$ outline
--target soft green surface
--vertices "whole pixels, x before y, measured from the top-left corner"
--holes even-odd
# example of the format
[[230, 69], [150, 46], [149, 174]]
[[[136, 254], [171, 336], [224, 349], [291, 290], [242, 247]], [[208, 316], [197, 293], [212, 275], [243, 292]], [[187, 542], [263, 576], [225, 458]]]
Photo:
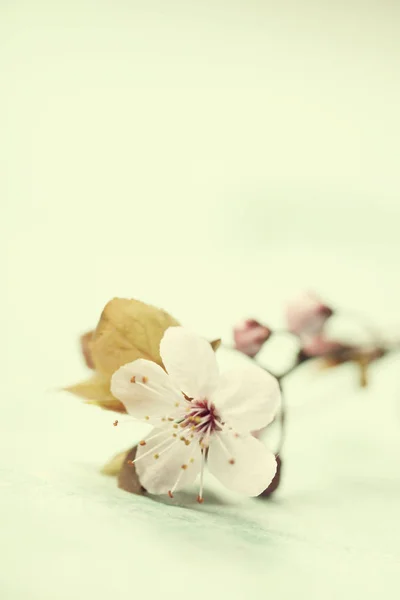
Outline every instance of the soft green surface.
[[[359, 4], [299, 3], [245, 2], [24, 2], [20, 0], [0, 5], [1, 91], [1, 157], [5, 175], [0, 181], [5, 210], [1, 240], [8, 263], [3, 301], [0, 443], [0, 600], [71, 600], [262, 598], [319, 600], [398, 599], [400, 592], [400, 362], [391, 357], [373, 369], [369, 390], [358, 390], [356, 372], [350, 367], [322, 374], [306, 369], [286, 382], [290, 413], [283, 486], [273, 501], [245, 500], [229, 495], [208, 479], [205, 505], [197, 506], [191, 490], [171, 501], [129, 496], [97, 471], [113, 453], [131, 445], [142, 434], [131, 425], [112, 428], [113, 417], [57, 390], [86, 376], [76, 344], [78, 334], [95, 323], [105, 302], [114, 295], [133, 296], [165, 307], [184, 323], [210, 339], [222, 335], [228, 342], [232, 324], [247, 314], [281, 327], [283, 302], [301, 287], [314, 287], [335, 304], [359, 310], [385, 328], [400, 323], [398, 169], [400, 121], [398, 11], [394, 3]], [[222, 368], [240, 362], [227, 352], [219, 353]], [[283, 350], [279, 348], [262, 360], [280, 362]]]
[[399, 496], [398, 464], [400, 452], [395, 373], [398, 367], [385, 368], [386, 387], [381, 372], [369, 392], [357, 392], [352, 389], [352, 376], [331, 378], [329, 395], [321, 392], [300, 410], [293, 409], [286, 455], [285, 484], [272, 502], [229, 497], [210, 480], [204, 506], [195, 504], [195, 491], [177, 494], [174, 502], [132, 496], [116, 489], [114, 481], [95, 472], [107, 449], [121, 447], [133, 438], [131, 426], [114, 429], [110, 417], [65, 398], [35, 396], [37, 411], [24, 407], [23, 425], [12, 423], [22, 412], [10, 410], [2, 440], [9, 452], [3, 453], [1, 501], [3, 519], [2, 536], [3, 547], [1, 585], [5, 598], [84, 598], [86, 593], [100, 598], [129, 597], [136, 593], [183, 599], [189, 591], [196, 598], [203, 598], [210, 586], [213, 594], [220, 590], [223, 597], [240, 597], [244, 592], [265, 594], [269, 589], [280, 599], [298, 592], [317, 598], [353, 597], [375, 598], [383, 581], [393, 599], [398, 592], [399, 546]]

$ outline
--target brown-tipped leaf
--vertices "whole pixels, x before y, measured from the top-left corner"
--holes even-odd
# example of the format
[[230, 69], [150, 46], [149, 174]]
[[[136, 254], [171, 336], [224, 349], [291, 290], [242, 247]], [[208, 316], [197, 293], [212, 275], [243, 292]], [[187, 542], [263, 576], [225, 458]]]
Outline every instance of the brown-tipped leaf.
[[217, 351], [221, 344], [221, 339], [217, 339], [210, 342], [211, 346], [212, 347], [214, 351]]
[[166, 328], [179, 325], [178, 321], [166, 312], [137, 300], [131, 299], [114, 298], [106, 306], [103, 311], [98, 325], [90, 343], [91, 354], [96, 370], [109, 377], [120, 367], [139, 358], [144, 358], [162, 365], [159, 349], [160, 343]]
[[116, 455], [102, 467], [101, 472], [108, 476], [117, 476], [121, 470], [125, 460], [130, 450], [126, 450]]
[[90, 369], [94, 369], [94, 363], [92, 357], [91, 349], [90, 347], [90, 343], [92, 339], [94, 331], [93, 330], [81, 335], [80, 340], [81, 350], [86, 364]]
[[77, 384], [65, 388], [65, 390], [75, 395], [84, 399], [87, 403], [96, 405], [104, 409], [124, 413], [126, 412], [124, 405], [111, 394], [110, 389], [110, 379], [97, 373], [89, 379]]

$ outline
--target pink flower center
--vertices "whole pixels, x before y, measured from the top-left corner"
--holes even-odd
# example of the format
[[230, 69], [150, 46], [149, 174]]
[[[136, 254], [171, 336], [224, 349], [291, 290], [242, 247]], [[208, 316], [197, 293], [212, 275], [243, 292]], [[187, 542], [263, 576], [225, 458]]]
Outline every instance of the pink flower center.
[[184, 419], [181, 425], [183, 427], [190, 427], [191, 431], [202, 439], [216, 431], [222, 430], [222, 421], [216, 410], [215, 405], [210, 401], [206, 399], [202, 399], [200, 400], [193, 400], [190, 402], [190, 406], [187, 410], [187, 414]]

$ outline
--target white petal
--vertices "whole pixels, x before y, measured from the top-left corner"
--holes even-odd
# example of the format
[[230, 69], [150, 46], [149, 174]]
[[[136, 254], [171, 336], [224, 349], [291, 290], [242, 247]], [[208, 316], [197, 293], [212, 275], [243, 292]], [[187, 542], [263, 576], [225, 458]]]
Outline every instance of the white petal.
[[[165, 427], [153, 429], [144, 446], [139, 445], [137, 450], [135, 466], [141, 483], [149, 493], [162, 494], [174, 489], [178, 490], [185, 486], [194, 482], [200, 470], [201, 464], [201, 450], [198, 442], [193, 441], [188, 445], [180, 439], [180, 433], [170, 425]], [[174, 433], [178, 437], [173, 437]]]
[[165, 332], [160, 345], [160, 353], [164, 364], [169, 374], [181, 391], [191, 398], [201, 399], [208, 396], [212, 390], [216, 387], [218, 379], [218, 368], [215, 354], [210, 345], [206, 340], [181, 327], [171, 327]]
[[208, 466], [211, 473], [216, 477], [229, 489], [250, 496], [257, 496], [268, 487], [276, 472], [276, 460], [274, 454], [261, 442], [250, 435], [241, 435], [228, 432], [227, 433], [213, 434], [211, 440], [208, 453]]
[[245, 369], [226, 372], [221, 375], [218, 386], [211, 398], [224, 421], [238, 431], [247, 432], [263, 428], [272, 421], [280, 405], [281, 394], [277, 379], [264, 370], [254, 365]]
[[177, 404], [183, 405], [185, 401], [182, 395], [173, 385], [167, 374], [160, 366], [153, 362], [143, 359], [139, 359], [123, 366], [114, 373], [111, 379], [111, 393], [124, 404], [129, 414], [138, 419], [144, 419], [148, 417], [166, 417], [175, 414], [178, 409]]

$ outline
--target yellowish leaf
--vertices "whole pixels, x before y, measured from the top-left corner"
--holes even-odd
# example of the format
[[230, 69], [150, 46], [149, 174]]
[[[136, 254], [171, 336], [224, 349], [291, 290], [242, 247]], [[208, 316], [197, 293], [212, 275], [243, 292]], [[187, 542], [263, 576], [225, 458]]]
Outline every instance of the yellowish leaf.
[[210, 343], [214, 351], [217, 351], [221, 344], [221, 339], [217, 339], [210, 342]]
[[159, 349], [160, 342], [166, 329], [171, 326], [179, 325], [178, 321], [164, 311], [134, 299], [115, 298], [108, 303], [103, 311], [98, 325], [89, 344], [93, 361], [97, 371], [109, 377], [120, 367], [139, 358], [144, 358], [162, 365]]
[[69, 392], [78, 396], [86, 400], [87, 403], [97, 405], [104, 409], [120, 412], [126, 412], [124, 405], [111, 394], [110, 389], [110, 378], [97, 373], [89, 379], [80, 383], [64, 388]]
[[105, 464], [101, 470], [102, 473], [109, 476], [117, 476], [121, 470], [125, 460], [127, 456], [130, 451], [130, 449], [116, 455], [109, 461]]
[[94, 369], [94, 365], [91, 354], [90, 345], [93, 335], [94, 331], [89, 331], [81, 335], [80, 340], [81, 350], [86, 364], [90, 369]]
[[[95, 331], [90, 331], [81, 336], [81, 347], [87, 366], [95, 369], [95, 374], [88, 380], [66, 388], [70, 392], [101, 408], [118, 412], [126, 412], [123, 404], [111, 395], [110, 388], [110, 379], [112, 374], [123, 365], [139, 358], [150, 359], [163, 367], [159, 350], [160, 342], [167, 327], [178, 326], [179, 322], [166, 312], [137, 300], [131, 299], [114, 298], [105, 306]], [[221, 339], [209, 342], [215, 351], [220, 345]]]

